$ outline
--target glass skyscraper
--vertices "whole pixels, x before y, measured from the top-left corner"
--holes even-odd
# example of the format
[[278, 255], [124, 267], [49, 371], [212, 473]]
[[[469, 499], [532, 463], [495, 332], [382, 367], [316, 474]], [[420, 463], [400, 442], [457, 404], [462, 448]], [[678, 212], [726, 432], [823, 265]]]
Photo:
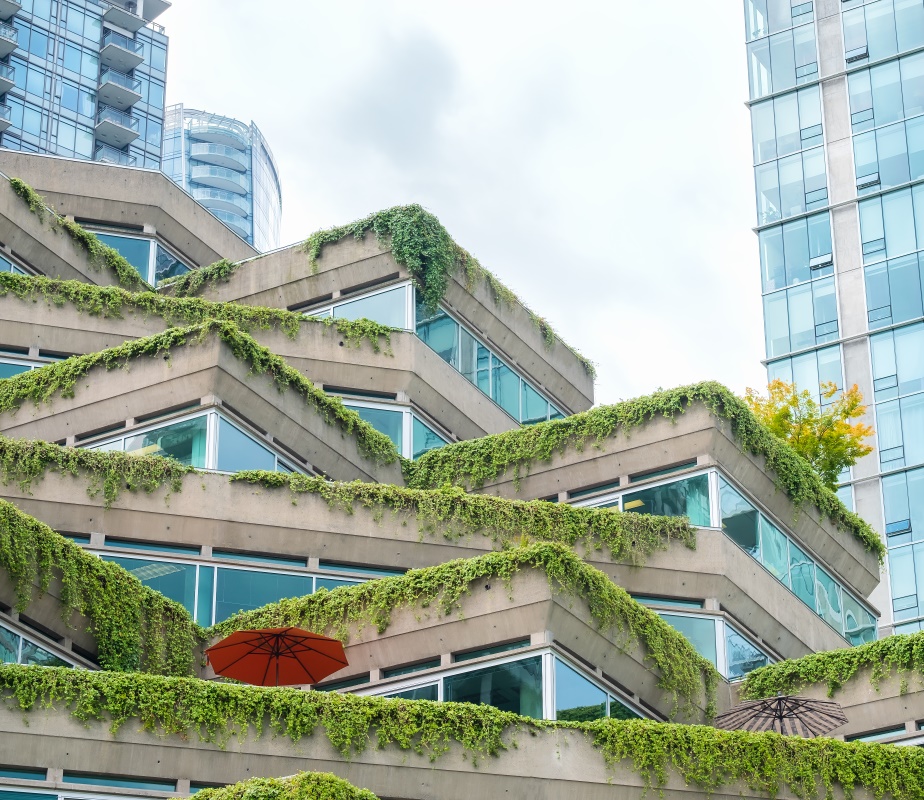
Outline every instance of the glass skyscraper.
[[160, 167], [168, 40], [162, 27], [152, 22], [171, 5], [163, 0], [112, 1], [98, 0], [0, 0], [0, 111], [1, 145], [6, 148], [154, 168]]
[[278, 170], [269, 146], [259, 129], [253, 122], [247, 124], [232, 118], [188, 108], [178, 103], [167, 108], [165, 121], [163, 171], [233, 230], [257, 249], [264, 252], [280, 246], [281, 192]]
[[869, 404], [869, 421], [876, 428], [876, 451], [842, 476], [841, 497], [880, 532], [888, 547], [888, 577], [871, 599], [883, 613], [881, 633], [918, 631], [924, 627], [924, 0], [745, 0], [746, 31], [756, 195], [756, 217], [763, 296], [768, 374], [814, 390], [823, 381], [859, 386]]

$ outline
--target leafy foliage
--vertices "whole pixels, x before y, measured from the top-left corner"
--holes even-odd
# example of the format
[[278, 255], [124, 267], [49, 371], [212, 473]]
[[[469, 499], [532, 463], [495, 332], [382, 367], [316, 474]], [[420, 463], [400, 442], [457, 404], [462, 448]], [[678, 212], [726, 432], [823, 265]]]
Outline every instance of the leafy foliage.
[[583, 508], [538, 500], [520, 501], [467, 493], [460, 488], [447, 485], [435, 490], [412, 490], [391, 485], [358, 482], [333, 482], [303, 475], [258, 471], [244, 471], [231, 476], [231, 481], [242, 481], [268, 488], [288, 488], [294, 497], [306, 493], [320, 495], [332, 509], [352, 513], [355, 507], [370, 509], [380, 519], [387, 510], [394, 515], [414, 515], [423, 533], [454, 540], [479, 534], [490, 538], [495, 546], [505, 547], [536, 541], [558, 542], [572, 548], [581, 545], [587, 552], [607, 548], [613, 561], [641, 564], [653, 552], [666, 549], [670, 541], [679, 541], [692, 550], [696, 545], [696, 531], [685, 518], [623, 513], [615, 509]]
[[0, 381], [0, 413], [18, 409], [27, 399], [38, 405], [57, 395], [70, 398], [74, 394], [77, 382], [96, 366], [108, 369], [125, 367], [130, 361], [143, 357], [157, 357], [168, 353], [174, 348], [203, 341], [212, 334], [229, 346], [236, 358], [249, 364], [255, 374], [267, 374], [281, 392], [292, 388], [328, 423], [339, 428], [344, 435], [354, 437], [362, 455], [377, 464], [393, 464], [399, 457], [391, 440], [361, 419], [357, 413], [343, 405], [339, 398], [327, 394], [298, 372], [231, 322], [208, 320], [202, 324], [181, 328], [171, 328], [160, 334], [131, 341], [97, 353], [77, 356]]
[[586, 564], [566, 546], [555, 543], [542, 543], [467, 559], [459, 559], [392, 577], [282, 601], [233, 616], [208, 630], [209, 637], [221, 637], [242, 629], [295, 626], [347, 640], [350, 633], [372, 626], [380, 633], [388, 628], [393, 613], [400, 608], [435, 608], [446, 616], [460, 607], [460, 601], [475, 581], [485, 578], [509, 581], [524, 567], [544, 570], [552, 587], [588, 604], [592, 617], [602, 631], [615, 632], [621, 639], [620, 650], [638, 641], [645, 653], [645, 658], [659, 672], [659, 685], [687, 710], [692, 710], [699, 699], [704, 697], [712, 715], [718, 674], [711, 662], [701, 657], [684, 637], [652, 611], [638, 603], [600, 571]]
[[190, 675], [193, 663], [193, 649], [199, 642], [199, 630], [183, 607], [147, 587], [119, 566], [96, 557], [7, 502], [0, 500], [0, 566], [6, 572], [15, 591], [17, 612], [25, 612], [35, 598], [36, 586], [40, 597], [47, 592], [53, 578], [61, 579], [62, 619], [69, 624], [74, 613], [84, 614], [90, 621], [89, 629], [96, 639], [100, 664], [106, 669], [125, 672], [140, 670], [159, 674]]
[[694, 404], [701, 403], [717, 418], [727, 421], [742, 450], [763, 457], [777, 484], [797, 507], [807, 503], [815, 506], [840, 529], [853, 535], [882, 561], [886, 550], [877, 533], [857, 515], [849, 511], [827, 487], [806, 461], [760, 423], [744, 402], [722, 385], [712, 381], [655, 392], [651, 395], [606, 406], [564, 418], [477, 439], [455, 443], [429, 451], [414, 463], [406, 466], [407, 484], [413, 488], [435, 488], [448, 483], [478, 490], [486, 484], [512, 471], [515, 483], [535, 463], [548, 462], [556, 455], [571, 450], [581, 451], [587, 444], [604, 449], [607, 440], [619, 433], [628, 433], [656, 418], [674, 419]]
[[160, 282], [159, 286], [177, 298], [190, 297], [196, 296], [204, 285], [228, 281], [233, 272], [238, 268], [239, 264], [226, 259], [222, 259], [215, 263], [192, 270], [182, 275], [166, 279]]
[[857, 647], [815, 653], [798, 659], [785, 660], [756, 670], [748, 675], [742, 685], [741, 696], [748, 699], [757, 699], [774, 696], [778, 693], [797, 694], [807, 687], [822, 684], [827, 684], [828, 695], [832, 696], [862, 670], [868, 670], [870, 683], [877, 689], [881, 681], [895, 675], [900, 676], [902, 693], [908, 689], [911, 673], [924, 687], [924, 632], [907, 635], [894, 635]]
[[116, 250], [106, 245], [94, 234], [86, 230], [77, 223], [60, 216], [47, 206], [43, 198], [24, 182], [17, 178], [10, 178], [10, 184], [14, 191], [28, 206], [31, 211], [43, 222], [47, 214], [51, 214], [56, 227], [61, 229], [88, 254], [90, 266], [96, 269], [107, 269], [114, 274], [119, 285], [134, 290], [149, 288], [147, 283], [133, 266]]
[[43, 300], [55, 308], [71, 304], [81, 313], [104, 318], [122, 318], [125, 312], [138, 314], [144, 318], [160, 317], [168, 327], [196, 325], [211, 319], [232, 322], [245, 331], [278, 329], [293, 340], [304, 326], [317, 326], [341, 336], [350, 347], [359, 347], [366, 341], [375, 351], [391, 354], [391, 334], [396, 330], [369, 320], [319, 319], [284, 310], [226, 302], [214, 302], [192, 297], [176, 298], [153, 292], [130, 292], [115, 286], [95, 286], [78, 281], [64, 281], [35, 276], [0, 273], [0, 297], [11, 294], [25, 302]]
[[379, 800], [371, 791], [360, 789], [330, 773], [302, 772], [293, 776], [282, 778], [254, 778], [227, 787], [202, 790], [196, 794], [199, 800]]
[[479, 283], [486, 285], [495, 303], [508, 309], [522, 306], [542, 336], [547, 348], [552, 349], [558, 341], [579, 360], [587, 374], [594, 378], [596, 373], [593, 363], [562, 341], [548, 321], [535, 314], [475, 258], [457, 244], [435, 216], [417, 204], [406, 206], [398, 206], [375, 213], [346, 225], [315, 232], [304, 242], [303, 247], [314, 269], [325, 244], [333, 243], [350, 236], [360, 240], [371, 230], [380, 241], [388, 238], [395, 261], [407, 269], [427, 308], [433, 312], [443, 298], [452, 275], [461, 276], [470, 292]]
[[920, 800], [924, 795], [924, 753], [918, 748], [780, 736], [774, 733], [726, 732], [706, 726], [684, 726], [640, 720], [553, 723], [529, 719], [485, 705], [429, 702], [226, 684], [191, 679], [8, 665], [0, 667], [0, 696], [24, 712], [69, 710], [72, 716], [85, 722], [108, 722], [113, 733], [131, 720], [156, 737], [177, 736], [225, 747], [232, 738], [261, 737], [266, 732], [298, 742], [319, 732], [347, 759], [364, 752], [372, 742], [376, 748], [419, 753], [434, 761], [452, 749], [477, 760], [500, 756], [517, 747], [518, 738], [553, 737], [560, 747], [569, 736], [587, 737], [612, 771], [633, 770], [651, 788], [662, 788], [672, 774], [707, 795], [729, 786], [727, 794], [738, 794], [740, 785], [772, 797], [786, 791], [803, 800], [852, 794], [855, 789], [865, 789], [875, 797], [891, 796], [892, 800]]
[[863, 440], [873, 435], [874, 431], [869, 425], [850, 421], [862, 417], [866, 411], [862, 394], [856, 385], [846, 390], [837, 398], [838, 388], [832, 381], [821, 385], [821, 397], [831, 402], [823, 409], [808, 390], [799, 391], [795, 385], [774, 379], [768, 386], [768, 397], [763, 397], [751, 388], [747, 390], [745, 401], [758, 420], [812, 465], [828, 489], [835, 491], [840, 473], [874, 450], [871, 446], [863, 444]]

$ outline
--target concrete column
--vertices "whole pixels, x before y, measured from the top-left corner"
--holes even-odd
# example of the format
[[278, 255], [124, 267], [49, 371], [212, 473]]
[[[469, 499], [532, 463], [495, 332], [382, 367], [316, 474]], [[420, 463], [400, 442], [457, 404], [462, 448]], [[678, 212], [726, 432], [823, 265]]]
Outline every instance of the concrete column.
[[[844, 66], [844, 57], [843, 36], [840, 16], [835, 8], [834, 14], [816, 18], [816, 37], [818, 42], [819, 72], [822, 78], [843, 70]], [[831, 4], [827, 2], [825, 10], [829, 10]]]

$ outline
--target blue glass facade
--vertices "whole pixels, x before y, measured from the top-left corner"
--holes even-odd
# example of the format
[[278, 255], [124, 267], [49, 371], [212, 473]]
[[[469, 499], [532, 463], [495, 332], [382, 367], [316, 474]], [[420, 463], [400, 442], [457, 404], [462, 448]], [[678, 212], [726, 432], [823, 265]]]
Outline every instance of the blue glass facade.
[[162, 170], [240, 236], [262, 252], [274, 249], [280, 245], [281, 191], [278, 170], [268, 143], [254, 123], [247, 124], [231, 118], [174, 105], [167, 109]]
[[[924, 471], [924, 0], [846, 0], [830, 8], [798, 0], [744, 0], [759, 246], [768, 374], [814, 391], [824, 381], [864, 387], [878, 448], [863, 467], [861, 480], [846, 474], [839, 495], [878, 528], [889, 547], [888, 589], [875, 600], [897, 631], [920, 629], [924, 615], [924, 547], [915, 528]], [[825, 120], [849, 120], [848, 141], [836, 132], [837, 150], [826, 144]], [[843, 337], [851, 339], [849, 359]]]
[[111, 3], [100, 0], [21, 0], [21, 9], [0, 24], [0, 128], [3, 132], [0, 144], [7, 148], [151, 168], [160, 168], [168, 42], [163, 29], [151, 20], [170, 5], [162, 1], [141, 3]]

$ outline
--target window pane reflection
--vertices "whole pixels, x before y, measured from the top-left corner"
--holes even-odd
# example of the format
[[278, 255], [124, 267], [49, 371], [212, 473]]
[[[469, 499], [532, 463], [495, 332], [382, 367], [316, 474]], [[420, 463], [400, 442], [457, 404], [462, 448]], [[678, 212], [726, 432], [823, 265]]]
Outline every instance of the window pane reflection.
[[607, 717], [607, 694], [559, 659], [555, 658], [555, 704], [557, 720], [579, 722], [590, 721]]
[[382, 292], [378, 294], [343, 303], [334, 307], [333, 316], [338, 319], [355, 320], [362, 318], [368, 319], [387, 326], [398, 328], [406, 328], [406, 313], [407, 291], [406, 286], [401, 286], [394, 289]]
[[218, 471], [235, 472], [246, 470], [259, 470], [274, 471], [276, 464], [275, 454], [223, 418], [219, 417], [218, 461], [217, 466]]
[[448, 702], [465, 702], [490, 705], [503, 710], [538, 719], [542, 719], [542, 678], [541, 657], [535, 657], [501, 665], [493, 666], [458, 675], [449, 676], [444, 679], [444, 699]]
[[689, 518], [692, 525], [703, 527], [711, 525], [709, 495], [709, 482], [708, 475], [698, 475], [668, 484], [625, 494], [623, 496], [623, 511], [668, 516], [685, 516]]
[[203, 416], [160, 428], [139, 435], [126, 437], [125, 442], [125, 451], [141, 455], [154, 455], [174, 458], [183, 464], [199, 468], [205, 468], [206, 446], [207, 416]]

